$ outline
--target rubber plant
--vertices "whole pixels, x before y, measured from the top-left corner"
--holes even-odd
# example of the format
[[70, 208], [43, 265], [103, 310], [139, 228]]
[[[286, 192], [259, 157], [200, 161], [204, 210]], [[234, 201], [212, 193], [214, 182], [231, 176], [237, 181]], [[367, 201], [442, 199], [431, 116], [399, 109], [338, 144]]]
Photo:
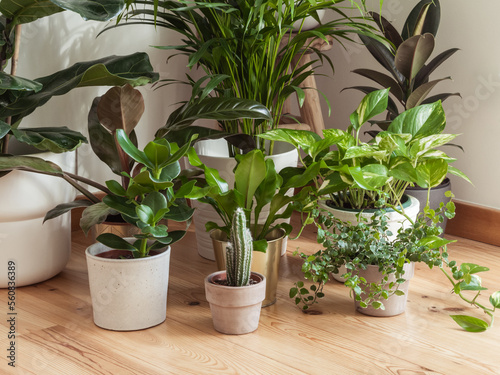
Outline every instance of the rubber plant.
[[[441, 82], [452, 78], [450, 77], [430, 80], [430, 75], [449, 58], [458, 51], [458, 48], [447, 49], [431, 59], [440, 22], [441, 9], [439, 0], [421, 0], [412, 10], [408, 16], [400, 33], [387, 19], [378, 13], [370, 12], [372, 18], [389, 43], [384, 43], [365, 35], [359, 35], [362, 41], [370, 53], [376, 60], [389, 74], [370, 69], [354, 69], [354, 73], [367, 78], [384, 88], [389, 88], [391, 94], [388, 105], [386, 121], [375, 121], [384, 130], [398, 116], [401, 111], [416, 107], [421, 104], [429, 104], [439, 100], [443, 101], [452, 96], [460, 96], [460, 93], [441, 93], [429, 96], [432, 90]], [[357, 90], [367, 93], [377, 90], [379, 88], [368, 86], [354, 86], [348, 88]]]
[[[70, 67], [47, 76], [34, 79], [16, 76], [20, 45], [22, 25], [66, 10], [78, 13], [85, 19], [101, 21], [106, 21], [118, 15], [124, 8], [125, 0], [105, 0], [98, 3], [91, 1], [72, 2], [55, 0], [46, 1], [28, 0], [20, 2], [9, 0], [1, 0], [0, 5], [0, 56], [2, 69], [0, 73], [0, 156], [8, 154], [10, 137], [44, 151], [61, 152], [74, 150], [87, 140], [80, 133], [64, 127], [43, 127], [25, 128], [19, 127], [22, 119], [50, 100], [54, 96], [63, 95], [77, 87], [130, 84], [134, 86], [147, 84], [158, 79], [158, 74], [154, 73], [148, 57], [145, 53], [136, 53], [125, 56], [111, 56], [91, 61], [77, 63]], [[5, 70], [10, 61], [11, 70], [8, 74]]]

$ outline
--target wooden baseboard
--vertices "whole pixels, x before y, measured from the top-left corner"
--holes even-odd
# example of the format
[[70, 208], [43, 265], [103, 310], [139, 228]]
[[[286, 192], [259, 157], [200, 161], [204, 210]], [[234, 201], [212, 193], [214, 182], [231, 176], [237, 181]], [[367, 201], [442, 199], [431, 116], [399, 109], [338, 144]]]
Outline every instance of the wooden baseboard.
[[456, 209], [456, 217], [448, 221], [445, 233], [489, 244], [500, 246], [500, 232], [498, 224], [500, 224], [500, 210], [458, 201], [455, 201]]

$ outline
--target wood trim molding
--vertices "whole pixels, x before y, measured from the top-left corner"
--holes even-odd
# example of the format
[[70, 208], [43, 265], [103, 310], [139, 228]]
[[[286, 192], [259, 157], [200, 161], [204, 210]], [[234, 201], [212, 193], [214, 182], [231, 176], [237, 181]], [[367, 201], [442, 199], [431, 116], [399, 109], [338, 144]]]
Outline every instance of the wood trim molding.
[[498, 246], [500, 246], [500, 232], [498, 224], [500, 224], [500, 210], [455, 200], [456, 212], [456, 217], [448, 221], [446, 229], [446, 233], [460, 237]]

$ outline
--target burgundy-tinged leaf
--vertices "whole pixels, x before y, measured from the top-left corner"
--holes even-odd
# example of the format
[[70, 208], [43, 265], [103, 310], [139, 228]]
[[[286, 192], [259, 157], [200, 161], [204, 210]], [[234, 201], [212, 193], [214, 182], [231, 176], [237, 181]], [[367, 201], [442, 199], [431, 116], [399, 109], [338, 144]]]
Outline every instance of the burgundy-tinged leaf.
[[415, 78], [415, 87], [419, 86], [424, 83], [428, 81], [431, 73], [452, 55], [460, 49], [456, 48], [453, 48], [445, 51], [441, 53], [434, 58], [420, 70]]
[[396, 50], [403, 41], [403, 40], [400, 34], [388, 20], [379, 14], [375, 12], [369, 12], [373, 19], [377, 24], [379, 28], [383, 33], [386, 38], [392, 43], [394, 43]]
[[419, 35], [412, 37], [401, 44], [396, 53], [395, 62], [395, 66], [407, 79], [411, 81], [423, 67], [425, 63], [432, 53], [435, 44], [434, 37], [430, 34], [426, 34], [424, 35]]

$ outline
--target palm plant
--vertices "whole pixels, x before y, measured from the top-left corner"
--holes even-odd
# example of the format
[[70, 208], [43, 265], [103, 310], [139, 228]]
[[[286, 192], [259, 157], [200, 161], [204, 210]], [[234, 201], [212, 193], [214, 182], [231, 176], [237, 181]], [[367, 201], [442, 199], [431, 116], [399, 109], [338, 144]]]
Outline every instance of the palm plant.
[[[405, 110], [416, 107], [421, 104], [429, 104], [439, 100], [443, 101], [452, 96], [461, 96], [457, 93], [442, 93], [431, 96], [429, 94], [439, 82], [452, 78], [450, 77], [430, 80], [431, 73], [456, 52], [459, 48], [452, 48], [445, 51], [428, 61], [434, 49], [436, 37], [440, 21], [441, 8], [438, 0], [422, 0], [413, 8], [405, 22], [400, 34], [389, 21], [376, 12], [369, 12], [380, 30], [391, 44], [383, 43], [368, 36], [360, 35], [361, 39], [372, 56], [388, 71], [390, 75], [369, 69], [356, 69], [352, 71], [373, 81], [384, 88], [390, 88], [391, 97], [389, 98], [386, 121], [377, 121], [378, 125], [384, 129], [401, 113], [397, 103]], [[356, 86], [348, 88], [356, 89], [366, 93], [374, 91], [379, 88], [368, 86]]]
[[[373, 33], [374, 28], [366, 24], [364, 17], [348, 17], [341, 6], [344, 0], [295, 1], [291, 0], [279, 1], [274, 0], [260, 1], [221, 1], [216, 3], [209, 1], [150, 1], [134, 1], [124, 15], [129, 24], [142, 23], [168, 28], [181, 35], [183, 44], [157, 47], [166, 50], [171, 50], [188, 57], [188, 68], [199, 66], [208, 75], [218, 80], [215, 92], [218, 97], [228, 97], [252, 99], [266, 106], [273, 116], [272, 120], [239, 119], [234, 121], [225, 121], [219, 125], [224, 133], [235, 134], [242, 133], [251, 136], [258, 147], [263, 148], [255, 136], [268, 130], [276, 128], [284, 114], [283, 107], [285, 100], [293, 93], [297, 93], [300, 106], [304, 100], [304, 89], [299, 86], [305, 79], [313, 74], [317, 65], [326, 61], [333, 70], [333, 64], [329, 57], [314, 47], [313, 42], [321, 39], [329, 42], [347, 40], [355, 33], [381, 39]], [[336, 19], [320, 25], [313, 30], [302, 30], [304, 18], [311, 16], [318, 19], [318, 10], [327, 10], [336, 14]], [[318, 57], [298, 68], [297, 62], [307, 53], [313, 53]], [[349, 0], [350, 6], [364, 9], [364, 1]], [[293, 25], [300, 25], [298, 31], [293, 31]], [[191, 78], [187, 83], [195, 84]], [[175, 140], [175, 136], [171, 134], [170, 139]]]

